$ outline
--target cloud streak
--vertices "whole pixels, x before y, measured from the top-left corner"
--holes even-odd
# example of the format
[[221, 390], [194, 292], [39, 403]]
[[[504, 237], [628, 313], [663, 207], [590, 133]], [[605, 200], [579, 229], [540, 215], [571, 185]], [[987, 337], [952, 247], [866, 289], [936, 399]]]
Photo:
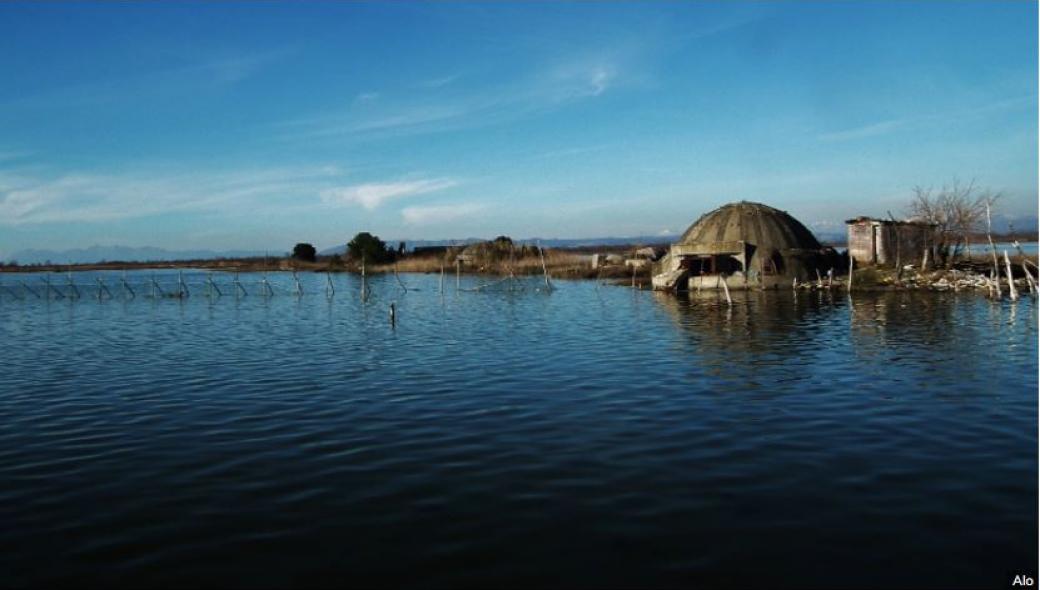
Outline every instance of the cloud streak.
[[49, 223], [80, 222], [102, 222], [184, 212], [203, 212], [241, 215], [273, 210], [284, 211], [302, 207], [300, 196], [313, 195], [311, 204], [320, 204], [316, 197], [319, 191], [333, 183], [341, 174], [333, 167], [225, 171], [209, 173], [166, 171], [126, 174], [71, 173], [45, 176], [39, 169], [0, 170], [0, 225], [13, 226]]
[[370, 93], [358, 95], [348, 109], [282, 122], [279, 126], [286, 130], [281, 139], [288, 141], [311, 140], [315, 138], [369, 139], [376, 137], [438, 132], [485, 126], [514, 121], [583, 101], [595, 99], [644, 74], [640, 59], [616, 50], [589, 53], [564, 59], [556, 58], [499, 82], [474, 89], [455, 88], [456, 75], [419, 84], [428, 90], [445, 90], [441, 92], [410, 93], [397, 98], [380, 92], [378, 101], [361, 100]]
[[330, 188], [321, 191], [320, 196], [325, 203], [333, 205], [359, 205], [368, 210], [376, 209], [388, 201], [439, 191], [458, 185], [457, 181], [450, 179], [441, 178], [381, 183], [367, 183], [350, 186]]
[[932, 112], [913, 117], [890, 119], [842, 130], [816, 135], [817, 140], [825, 142], [844, 142], [881, 136], [900, 131], [905, 129], [938, 122], [943, 123], [953, 120], [962, 122], [971, 119], [983, 118], [1001, 112], [1034, 104], [1036, 100], [1036, 93], [1010, 97], [969, 108], [946, 112]]
[[462, 218], [469, 217], [486, 210], [488, 206], [478, 203], [453, 204], [422, 206], [413, 206], [404, 208], [401, 213], [404, 223], [410, 226], [433, 225], [454, 221]]
[[275, 49], [259, 53], [212, 57], [188, 64], [95, 80], [61, 87], [41, 93], [26, 95], [0, 103], [2, 107], [35, 110], [76, 107], [151, 99], [158, 97], [189, 95], [202, 89], [231, 86], [256, 75], [272, 64], [285, 58], [294, 52], [288, 49]]
[[862, 126], [818, 135], [817, 137], [820, 141], [829, 142], [836, 142], [847, 141], [879, 136], [887, 134], [902, 128], [906, 123], [903, 119], [892, 119]]

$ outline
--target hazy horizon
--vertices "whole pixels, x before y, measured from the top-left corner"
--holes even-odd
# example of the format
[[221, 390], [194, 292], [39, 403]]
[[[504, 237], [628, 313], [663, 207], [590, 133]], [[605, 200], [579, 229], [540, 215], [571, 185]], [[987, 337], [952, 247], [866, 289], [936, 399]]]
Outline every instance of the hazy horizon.
[[958, 179], [1004, 193], [997, 210], [1008, 218], [1034, 217], [1037, 210], [1037, 12], [1036, 3], [847, 3], [421, 4], [0, 4], [0, 105], [0, 255], [24, 249], [63, 250], [108, 244], [181, 250], [253, 250], [304, 241], [325, 248], [366, 230], [395, 240], [498, 235], [579, 238], [679, 234], [699, 215], [726, 202], [751, 199], [786, 210], [817, 231], [840, 230], [850, 216], [904, 214], [914, 185], [940, 186]]

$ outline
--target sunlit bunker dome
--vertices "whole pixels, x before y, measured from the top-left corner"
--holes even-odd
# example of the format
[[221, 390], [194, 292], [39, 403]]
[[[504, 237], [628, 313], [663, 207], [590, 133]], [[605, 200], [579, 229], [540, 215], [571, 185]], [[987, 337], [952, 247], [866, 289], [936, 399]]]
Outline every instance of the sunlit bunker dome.
[[811, 231], [788, 213], [763, 204], [743, 201], [724, 205], [704, 215], [690, 226], [658, 266], [654, 282], [655, 288], [670, 289], [681, 288], [687, 279], [689, 288], [721, 288], [721, 280], [725, 278], [728, 288], [775, 287], [783, 283], [790, 284], [794, 278], [801, 280], [814, 279], [818, 270], [826, 271], [834, 251], [822, 247]]

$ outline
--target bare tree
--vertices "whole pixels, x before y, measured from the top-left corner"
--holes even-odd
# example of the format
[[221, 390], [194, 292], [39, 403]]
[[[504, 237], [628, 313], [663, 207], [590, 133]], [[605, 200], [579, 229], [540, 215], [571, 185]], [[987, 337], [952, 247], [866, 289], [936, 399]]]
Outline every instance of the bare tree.
[[987, 215], [987, 208], [992, 206], [1001, 195], [990, 190], [977, 187], [974, 180], [964, 186], [956, 179], [949, 185], [944, 185], [938, 190], [917, 186], [913, 187], [913, 198], [909, 207], [910, 215], [919, 220], [934, 224], [935, 228], [933, 245], [937, 262], [942, 261], [948, 268], [958, 256], [967, 255], [972, 233], [979, 230]]

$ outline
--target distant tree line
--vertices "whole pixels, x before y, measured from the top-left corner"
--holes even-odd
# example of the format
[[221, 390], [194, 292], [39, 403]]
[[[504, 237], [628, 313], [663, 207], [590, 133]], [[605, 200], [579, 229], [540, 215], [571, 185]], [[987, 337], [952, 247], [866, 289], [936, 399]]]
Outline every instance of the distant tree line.
[[292, 254], [292, 258], [300, 261], [311, 262], [315, 262], [317, 258], [317, 252], [314, 246], [309, 243], [297, 243], [294, 248]]
[[404, 252], [404, 242], [400, 243], [396, 251], [388, 246], [385, 242], [378, 237], [368, 232], [359, 232], [347, 245], [347, 255], [350, 260], [356, 263], [362, 262], [380, 264], [392, 262]]

